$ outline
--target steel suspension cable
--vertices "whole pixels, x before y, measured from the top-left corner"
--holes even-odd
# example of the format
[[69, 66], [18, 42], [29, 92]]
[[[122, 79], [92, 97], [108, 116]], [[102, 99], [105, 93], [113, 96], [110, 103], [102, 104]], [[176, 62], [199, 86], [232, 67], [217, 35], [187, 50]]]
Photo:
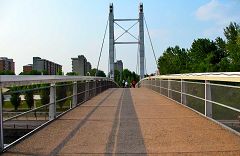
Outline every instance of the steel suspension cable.
[[148, 34], [148, 35], [150, 42], [152, 50], [154, 57], [157, 68], [158, 68], [158, 65], [157, 60], [153, 46], [153, 45], [149, 31], [147, 23], [145, 18], [144, 16], [144, 20]]
[[101, 57], [104, 43], [105, 39], [108, 26], [109, 19], [107, 19], [107, 23], [105, 29], [104, 36], [102, 41], [100, 53], [97, 66], [95, 76], [96, 78], [98, 70]]

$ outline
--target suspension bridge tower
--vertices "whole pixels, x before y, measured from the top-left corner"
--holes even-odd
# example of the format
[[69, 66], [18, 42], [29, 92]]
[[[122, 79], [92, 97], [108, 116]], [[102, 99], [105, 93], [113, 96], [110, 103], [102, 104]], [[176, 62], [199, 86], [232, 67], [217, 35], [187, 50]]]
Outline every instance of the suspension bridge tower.
[[[138, 49], [139, 55], [138, 55], [140, 62], [139, 66], [140, 72], [140, 77], [141, 79], [144, 78], [145, 70], [145, 59], [144, 40], [144, 20], [143, 5], [144, 4], [140, 3], [139, 8], [139, 17], [136, 19], [115, 19], [114, 16], [114, 10], [112, 2], [109, 7], [109, 60], [110, 74], [110, 78], [114, 79], [114, 65], [115, 55], [114, 57], [115, 51], [115, 45], [118, 44], [138, 44], [139, 50]], [[139, 25], [139, 31], [138, 37], [136, 37], [129, 32], [129, 31], [135, 24], [131, 27], [129, 29], [125, 29], [117, 23], [119, 21], [137, 21], [137, 22]], [[136, 42], [117, 42], [118, 39], [126, 33], [130, 34], [132, 36], [136, 39]], [[118, 26], [124, 30], [124, 33], [118, 37], [116, 38], [115, 39], [114, 32], [114, 24], [118, 25]]]

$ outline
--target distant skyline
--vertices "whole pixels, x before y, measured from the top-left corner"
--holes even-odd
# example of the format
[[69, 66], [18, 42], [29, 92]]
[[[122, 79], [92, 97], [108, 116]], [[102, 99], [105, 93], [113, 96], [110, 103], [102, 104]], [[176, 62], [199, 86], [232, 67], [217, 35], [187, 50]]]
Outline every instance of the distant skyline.
[[[240, 0], [147, 0], [111, 0], [93, 0], [89, 1], [83, 0], [0, 0], [0, 57], [6, 57], [14, 59], [16, 75], [22, 71], [22, 65], [31, 64], [33, 57], [37, 56], [57, 63], [62, 65], [64, 73], [71, 72], [72, 70], [71, 58], [83, 55], [91, 62], [92, 68], [96, 68], [102, 40], [109, 10], [109, 4], [113, 2], [115, 18], [138, 18], [138, 6], [141, 1], [144, 6], [144, 14], [147, 21], [157, 58], [160, 56], [167, 47], [178, 45], [182, 48], [189, 48], [194, 39], [201, 38], [208, 38], [213, 40], [219, 36], [224, 38], [223, 30], [231, 21], [240, 23]], [[116, 60], [123, 60], [123, 66], [133, 71], [136, 71], [137, 57], [137, 45], [116, 45]], [[145, 28], [145, 48], [147, 73], [155, 72], [156, 68], [147, 33]], [[105, 71], [107, 75], [108, 69], [108, 33], [107, 33], [102, 56], [99, 68]], [[121, 29], [115, 26], [116, 37], [123, 32]], [[131, 36], [124, 36], [121, 40], [132, 40]], [[121, 24], [127, 28], [134, 22], [126, 23]], [[137, 26], [131, 32], [137, 36]]]

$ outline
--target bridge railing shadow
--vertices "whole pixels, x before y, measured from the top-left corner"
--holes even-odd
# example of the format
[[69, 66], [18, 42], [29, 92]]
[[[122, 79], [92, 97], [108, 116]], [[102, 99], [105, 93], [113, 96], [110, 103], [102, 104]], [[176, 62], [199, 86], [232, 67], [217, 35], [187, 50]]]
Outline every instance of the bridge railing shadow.
[[138, 83], [138, 87], [142, 87], [150, 89], [193, 110], [210, 119], [216, 122], [226, 128], [240, 135], [240, 72], [233, 72], [229, 73], [198, 73], [188, 74], [166, 75], [148, 77], [143, 79]]
[[0, 76], [0, 124], [0, 151], [2, 152], [26, 137], [40, 129], [59, 117], [109, 88], [114, 88], [118, 86], [115, 82], [108, 78], [94, 77], [64, 76]]

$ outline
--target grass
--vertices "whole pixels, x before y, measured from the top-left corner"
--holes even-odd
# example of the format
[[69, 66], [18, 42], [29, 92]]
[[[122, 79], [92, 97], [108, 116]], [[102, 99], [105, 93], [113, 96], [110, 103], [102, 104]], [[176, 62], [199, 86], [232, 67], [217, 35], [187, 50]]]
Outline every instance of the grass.
[[[6, 112], [21, 112], [28, 111], [29, 109], [27, 103], [25, 101], [21, 101], [21, 103], [19, 107], [18, 106], [18, 110], [15, 110], [13, 105], [12, 105], [10, 101], [5, 101], [3, 106], [3, 110]], [[71, 99], [68, 99], [64, 102], [63, 107], [64, 108], [60, 108], [58, 104], [57, 102], [57, 108], [55, 109], [59, 112], [62, 112], [68, 110], [70, 105]], [[37, 107], [43, 106], [42, 105], [40, 100], [39, 100], [35, 100], [36, 106]], [[48, 111], [48, 106], [47, 108], [43, 108], [37, 111], [43, 112]]]
[[[10, 101], [5, 101], [3, 106], [3, 110], [6, 110], [15, 111], [14, 108], [14, 107]], [[29, 110], [27, 103], [25, 101], [21, 101], [20, 107], [19, 105], [17, 112], [18, 111], [22, 111], [25, 110], [23, 111]], [[40, 107], [41, 105], [41, 104], [40, 100], [36, 100], [35, 99], [36, 107]]]

